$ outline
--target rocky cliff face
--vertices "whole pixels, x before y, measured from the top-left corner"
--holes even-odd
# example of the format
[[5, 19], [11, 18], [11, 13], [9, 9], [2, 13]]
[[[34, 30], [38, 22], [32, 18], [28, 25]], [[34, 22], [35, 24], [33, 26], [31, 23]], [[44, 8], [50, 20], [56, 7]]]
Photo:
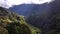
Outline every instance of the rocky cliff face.
[[32, 26], [26, 23], [25, 18], [24, 20], [24, 16], [19, 15], [13, 12], [11, 12], [1, 7], [0, 8], [0, 34], [40, 34], [41, 32], [39, 29]]

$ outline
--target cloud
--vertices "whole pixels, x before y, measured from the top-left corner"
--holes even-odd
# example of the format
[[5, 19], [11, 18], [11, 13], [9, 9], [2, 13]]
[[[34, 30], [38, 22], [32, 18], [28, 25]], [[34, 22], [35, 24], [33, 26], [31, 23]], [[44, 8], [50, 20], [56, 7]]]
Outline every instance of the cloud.
[[13, 7], [11, 6], [16, 5], [27, 4], [33, 4], [31, 3], [35, 4], [39, 4], [48, 3], [52, 2], [52, 0], [0, 0], [0, 6], [6, 8]]

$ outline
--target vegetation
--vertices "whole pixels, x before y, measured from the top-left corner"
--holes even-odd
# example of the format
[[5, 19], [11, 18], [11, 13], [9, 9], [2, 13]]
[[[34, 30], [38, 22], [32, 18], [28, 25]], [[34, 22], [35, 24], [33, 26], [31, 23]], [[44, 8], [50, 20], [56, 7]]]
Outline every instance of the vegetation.
[[[26, 21], [24, 20], [24, 16], [22, 16], [12, 12], [10, 12], [8, 10], [4, 10], [3, 8], [0, 7], [0, 34], [40, 34], [42, 32], [40, 31], [41, 30], [26, 23]], [[5, 15], [4, 17], [3, 15]], [[6, 14], [7, 11], [7, 14]], [[2, 11], [4, 11], [2, 12]], [[3, 12], [5, 12], [3, 13]], [[2, 9], [2, 10], [1, 9]], [[4, 14], [5, 13], [5, 14]]]
[[[41, 29], [42, 34], [60, 34], [60, 11], [56, 11], [56, 12], [51, 11], [51, 15], [48, 11], [46, 12], [47, 11], [40, 13], [41, 12], [38, 13], [37, 11], [33, 11], [32, 14], [30, 14], [26, 20], [29, 24], [33, 24], [32, 25]], [[47, 14], [47, 12], [48, 12], [48, 13]]]

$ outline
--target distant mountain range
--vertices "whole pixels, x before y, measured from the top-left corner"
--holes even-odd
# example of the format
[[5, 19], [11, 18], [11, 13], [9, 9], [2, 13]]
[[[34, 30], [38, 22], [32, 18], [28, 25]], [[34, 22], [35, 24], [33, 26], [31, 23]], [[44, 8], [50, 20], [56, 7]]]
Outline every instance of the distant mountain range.
[[[60, 4], [59, 3], [60, 0], [55, 0], [54, 2], [47, 4], [48, 3], [40, 4], [26, 4], [16, 5], [8, 9], [15, 12], [21, 15], [28, 16], [30, 15], [28, 14], [30, 14], [34, 11], [36, 11], [41, 14], [42, 12], [51, 11], [53, 10], [51, 9], [58, 8], [59, 8]], [[56, 8], [56, 6], [57, 6], [57, 7]]]
[[45, 3], [46, 4], [24, 4], [16, 6], [11, 7], [9, 10], [11, 10], [17, 13], [22, 15], [27, 16], [33, 12], [34, 11], [36, 11], [40, 13], [47, 10], [50, 10], [50, 8], [49, 4]]

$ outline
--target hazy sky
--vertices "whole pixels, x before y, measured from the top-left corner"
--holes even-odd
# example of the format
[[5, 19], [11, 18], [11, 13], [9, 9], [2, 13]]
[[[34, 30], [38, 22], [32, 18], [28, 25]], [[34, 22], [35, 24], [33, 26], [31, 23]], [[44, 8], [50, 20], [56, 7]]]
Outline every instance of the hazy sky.
[[16, 5], [27, 4], [38, 4], [49, 3], [53, 1], [54, 0], [0, 0], [0, 6], [6, 8], [13, 7], [11, 6]]

